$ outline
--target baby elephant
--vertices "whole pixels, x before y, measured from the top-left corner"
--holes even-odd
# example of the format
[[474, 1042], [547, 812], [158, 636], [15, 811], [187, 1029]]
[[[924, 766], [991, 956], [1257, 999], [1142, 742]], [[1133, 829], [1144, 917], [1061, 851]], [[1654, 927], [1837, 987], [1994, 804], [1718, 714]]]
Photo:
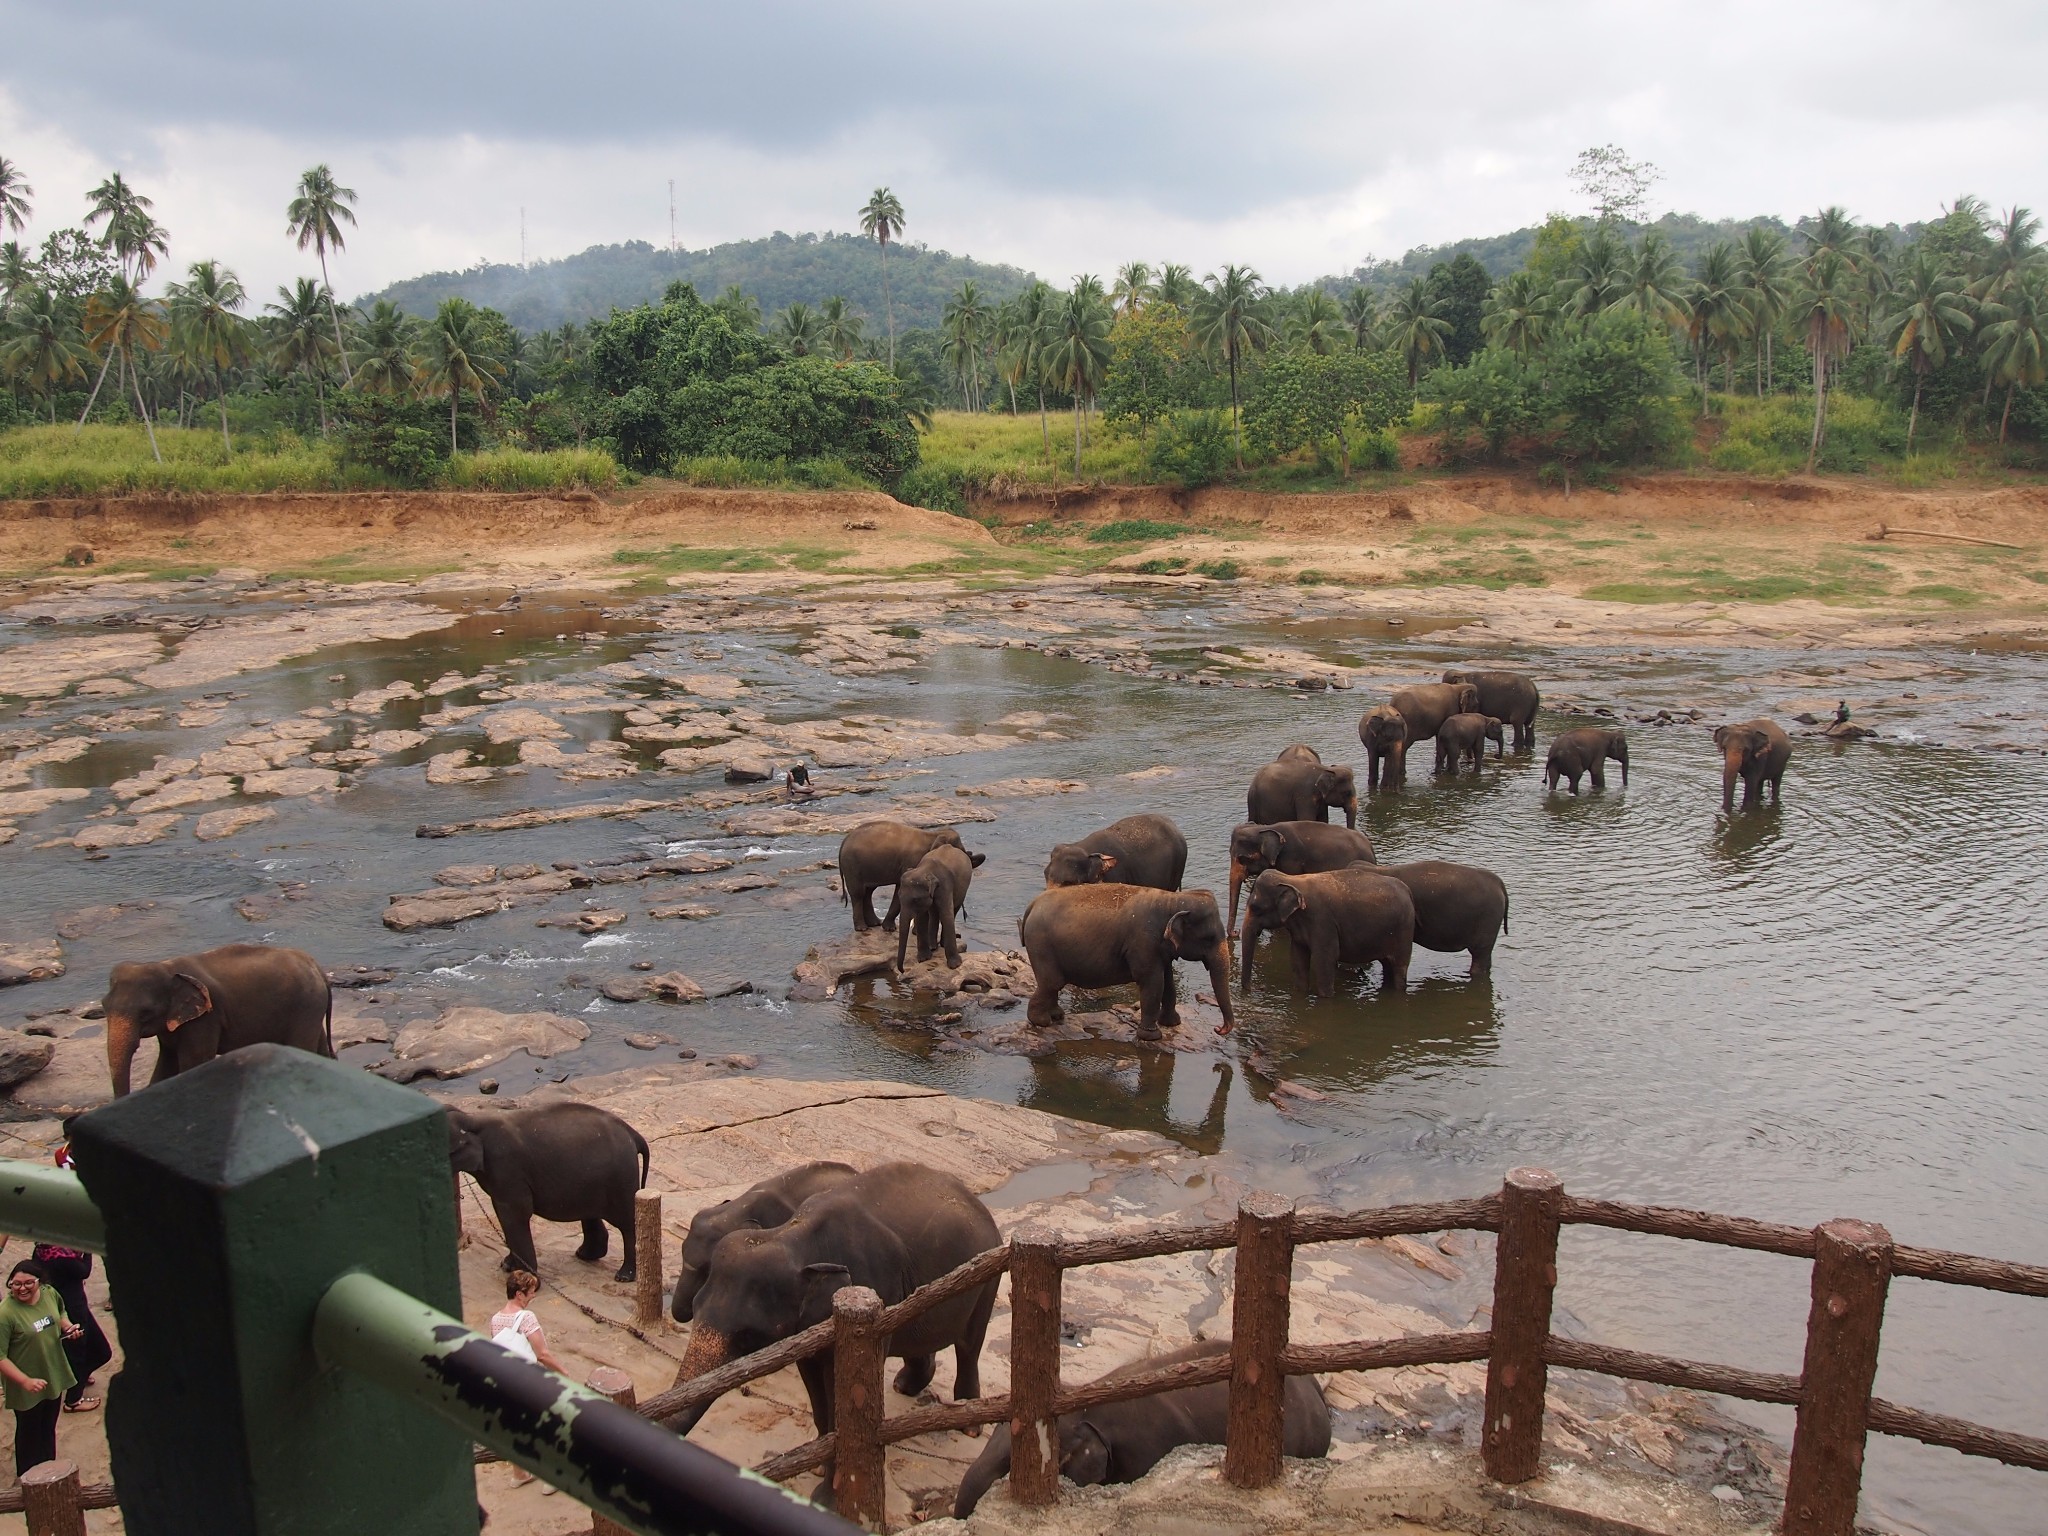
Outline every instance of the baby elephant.
[[1475, 772], [1482, 767], [1485, 742], [1495, 744], [1497, 757], [1505, 756], [1503, 721], [1497, 717], [1478, 713], [1462, 713], [1450, 717], [1438, 728], [1435, 769], [1439, 773], [1447, 770], [1456, 775], [1466, 758], [1470, 759]]
[[1154, 1041], [1179, 1024], [1174, 973], [1175, 961], [1189, 961], [1206, 966], [1224, 1022], [1219, 1032], [1227, 1033], [1235, 1021], [1230, 998], [1227, 934], [1213, 894], [1205, 890], [1169, 892], [1125, 885], [1086, 885], [1050, 888], [1032, 899], [1019, 926], [1037, 983], [1026, 1014], [1031, 1026], [1040, 1028], [1061, 1023], [1060, 994], [1067, 984], [1092, 989], [1136, 983], [1142, 1000], [1138, 1038]]
[[607, 1222], [620, 1231], [625, 1251], [615, 1279], [624, 1282], [636, 1279], [635, 1193], [645, 1184], [649, 1153], [647, 1141], [622, 1119], [593, 1105], [560, 1101], [481, 1113], [447, 1110], [453, 1170], [471, 1174], [490, 1199], [510, 1251], [502, 1266], [539, 1272], [531, 1232], [531, 1219], [581, 1223], [585, 1237], [575, 1256], [588, 1262], [603, 1258], [608, 1250]]
[[1564, 732], [1555, 737], [1548, 754], [1545, 772], [1546, 793], [1553, 793], [1560, 777], [1567, 780], [1572, 794], [1578, 795], [1580, 777], [1589, 773], [1592, 788], [1605, 789], [1604, 762], [1611, 758], [1621, 764], [1623, 786], [1628, 784], [1628, 747], [1624, 732], [1617, 729], [1581, 728]]
[[1047, 887], [1100, 883], [1137, 885], [1172, 891], [1180, 888], [1187, 860], [1187, 844], [1184, 835], [1170, 817], [1143, 812], [1120, 820], [1073, 843], [1054, 845], [1044, 872]]
[[948, 967], [958, 969], [962, 962], [955, 922], [956, 915], [963, 910], [974, 868], [985, 862], [985, 854], [968, 854], [952, 845], [939, 845], [899, 879], [895, 898], [900, 907], [896, 969], [903, 969], [912, 929], [916, 929], [918, 962], [929, 961], [936, 945], [942, 942]]
[[1266, 870], [1252, 883], [1243, 933], [1242, 986], [1249, 987], [1258, 937], [1267, 929], [1284, 929], [1290, 938], [1296, 974], [1306, 980], [1312, 995], [1336, 996], [1338, 964], [1381, 964], [1383, 984], [1388, 990], [1405, 987], [1415, 937], [1416, 909], [1407, 885], [1380, 873], [1376, 865], [1355, 864], [1337, 871], [1297, 876]]
[[[1060, 1476], [1082, 1487], [1135, 1482], [1171, 1451], [1183, 1445], [1223, 1445], [1228, 1421], [1229, 1383], [1217, 1381], [1059, 1416]], [[1283, 1453], [1291, 1458], [1325, 1457], [1332, 1439], [1328, 1404], [1313, 1375], [1289, 1376], [1283, 1394]], [[964, 1520], [998, 1479], [1008, 1475], [1011, 1461], [1011, 1434], [1007, 1423], [997, 1428], [990, 1442], [965, 1475], [956, 1495], [953, 1517]], [[1129, 1362], [1098, 1379], [1106, 1383], [1186, 1362], [1229, 1354], [1228, 1341], [1201, 1341], [1169, 1353]]]

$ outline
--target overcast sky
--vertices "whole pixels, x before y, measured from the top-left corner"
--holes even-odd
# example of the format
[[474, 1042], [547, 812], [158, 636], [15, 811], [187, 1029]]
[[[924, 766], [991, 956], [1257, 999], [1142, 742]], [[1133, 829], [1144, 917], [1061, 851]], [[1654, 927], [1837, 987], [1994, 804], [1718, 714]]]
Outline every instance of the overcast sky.
[[632, 238], [665, 244], [674, 177], [679, 239], [691, 247], [782, 231], [849, 229], [872, 187], [888, 184], [907, 207], [909, 239], [1066, 278], [1136, 259], [1251, 263], [1271, 281], [1294, 283], [1418, 245], [1500, 232], [1577, 205], [1565, 173], [1581, 148], [1612, 141], [1663, 170], [1651, 206], [1716, 216], [1802, 213], [1835, 201], [1869, 223], [1927, 217], [1965, 190], [2000, 206], [2048, 204], [2048, 5], [1964, 0], [1949, 5], [1477, 0], [1458, 5], [1041, 0], [1025, 7], [895, 0], [704, 5], [697, 0], [365, 0], [322, 6], [258, 0], [0, 0], [0, 150], [36, 188], [33, 239], [82, 217], [85, 191], [116, 167], [155, 201], [177, 271], [202, 254], [224, 258], [260, 296], [311, 265], [283, 236], [283, 210], [300, 170], [320, 160], [360, 194], [359, 223], [333, 273], [345, 297], [421, 271], [519, 259], [521, 206], [532, 260]]

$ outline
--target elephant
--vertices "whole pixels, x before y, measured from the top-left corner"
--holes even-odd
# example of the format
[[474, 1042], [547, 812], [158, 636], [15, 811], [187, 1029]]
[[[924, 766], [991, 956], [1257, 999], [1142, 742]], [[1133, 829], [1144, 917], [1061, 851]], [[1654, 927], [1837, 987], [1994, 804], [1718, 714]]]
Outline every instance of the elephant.
[[[1228, 1421], [1229, 1383], [1218, 1382], [1090, 1408], [1058, 1417], [1060, 1476], [1080, 1486], [1131, 1483], [1141, 1477], [1170, 1451], [1183, 1445], [1223, 1444]], [[1288, 1376], [1283, 1392], [1283, 1454], [1293, 1458], [1317, 1458], [1327, 1455], [1331, 1440], [1330, 1414], [1326, 1398], [1313, 1375]], [[1004, 1423], [966, 1473], [956, 1494], [953, 1517], [966, 1519], [996, 1481], [1008, 1475], [1011, 1462], [1011, 1430]], [[1092, 1386], [1184, 1363], [1229, 1354], [1229, 1341], [1203, 1340], [1167, 1353], [1131, 1361], [1107, 1373]]]
[[1441, 680], [1446, 684], [1471, 684], [1479, 689], [1479, 712], [1499, 718], [1503, 723], [1514, 727], [1513, 749], [1519, 752], [1533, 746], [1535, 718], [1540, 704], [1540, 693], [1534, 681], [1524, 674], [1509, 670], [1476, 670], [1454, 669], [1445, 672]]
[[1744, 786], [1744, 807], [1763, 804], [1763, 789], [1768, 784], [1773, 802], [1782, 803], [1782, 779], [1792, 751], [1791, 741], [1782, 728], [1768, 718], [1759, 718], [1738, 724], [1720, 726], [1712, 733], [1715, 746], [1724, 756], [1722, 809], [1732, 811], [1734, 786], [1739, 776]]
[[1293, 743], [1276, 755], [1275, 762], [1303, 761], [1321, 764], [1322, 760], [1318, 751], [1312, 746], [1306, 743]]
[[690, 1223], [682, 1248], [679, 1273], [671, 1297], [670, 1314], [677, 1323], [691, 1322], [695, 1297], [705, 1284], [716, 1247], [729, 1232], [779, 1227], [791, 1218], [803, 1202], [815, 1194], [853, 1180], [858, 1172], [849, 1164], [823, 1161], [807, 1163], [757, 1183], [734, 1198], [698, 1211]]
[[[676, 1379], [678, 1385], [830, 1318], [833, 1294], [848, 1286], [866, 1286], [890, 1306], [1002, 1241], [995, 1223], [983, 1202], [957, 1177], [912, 1162], [886, 1163], [810, 1195], [787, 1221], [771, 1229], [730, 1230], [716, 1243], [702, 1288], [695, 1293], [692, 1332]], [[885, 1353], [905, 1361], [893, 1384], [896, 1392], [915, 1396], [931, 1382], [939, 1349], [954, 1350], [956, 1401], [980, 1395], [979, 1356], [999, 1284], [993, 1280], [937, 1305], [889, 1337]], [[818, 1434], [834, 1429], [833, 1355], [829, 1350], [799, 1363]], [[671, 1423], [685, 1435], [707, 1410], [709, 1403], [687, 1410]]]
[[1357, 803], [1354, 771], [1348, 767], [1326, 765], [1307, 756], [1285, 754], [1258, 769], [1247, 793], [1247, 820], [1260, 823], [1307, 820], [1327, 821], [1328, 808], [1338, 808], [1344, 811], [1347, 827], [1356, 827]]
[[1229, 989], [1228, 938], [1213, 894], [1206, 890], [1163, 892], [1137, 886], [1091, 885], [1047, 889], [1031, 900], [1018, 927], [1037, 982], [1026, 1013], [1030, 1025], [1041, 1028], [1061, 1023], [1060, 993], [1068, 984], [1090, 989], [1135, 983], [1142, 999], [1138, 1038], [1155, 1041], [1179, 1024], [1173, 966], [1178, 959], [1206, 965], [1224, 1022], [1218, 1033], [1227, 1033], [1235, 1024]]
[[1479, 867], [1432, 860], [1376, 867], [1378, 872], [1407, 886], [1415, 909], [1414, 941], [1417, 946], [1437, 952], [1470, 951], [1472, 976], [1489, 975], [1493, 951], [1508, 922], [1509, 898], [1505, 883], [1494, 873]]
[[1394, 787], [1404, 777], [1406, 752], [1409, 736], [1406, 718], [1390, 704], [1381, 704], [1362, 716], [1358, 728], [1360, 739], [1368, 753], [1368, 791]]
[[1186, 837], [1171, 819], [1160, 814], [1142, 813], [1124, 818], [1074, 843], [1057, 844], [1051, 851], [1045, 870], [1045, 884], [1050, 887], [1098, 883], [1122, 883], [1170, 891], [1179, 890], [1187, 861]]
[[607, 1222], [619, 1231], [625, 1249], [614, 1279], [624, 1282], [636, 1279], [635, 1193], [646, 1183], [650, 1152], [644, 1136], [617, 1116], [592, 1104], [558, 1101], [482, 1113], [448, 1109], [451, 1163], [457, 1173], [470, 1173], [491, 1201], [509, 1251], [502, 1267], [539, 1272], [531, 1232], [531, 1219], [581, 1223], [584, 1235], [575, 1257], [595, 1262], [608, 1250]]
[[1268, 929], [1282, 929], [1289, 935], [1297, 975], [1306, 979], [1311, 995], [1336, 996], [1338, 964], [1381, 964], [1383, 986], [1389, 990], [1405, 987], [1416, 927], [1415, 905], [1405, 884], [1381, 873], [1378, 866], [1354, 865], [1335, 871], [1290, 877], [1276, 870], [1263, 871], [1252, 883], [1243, 930], [1242, 986], [1249, 988], [1258, 936]]
[[1480, 712], [1479, 691], [1475, 685], [1468, 683], [1442, 683], [1419, 685], [1398, 691], [1392, 696], [1391, 705], [1406, 722], [1408, 743], [1412, 745], [1434, 737], [1444, 720], [1458, 714]]
[[872, 908], [873, 892], [884, 886], [898, 887], [903, 875], [916, 866], [933, 848], [943, 845], [964, 849], [958, 832], [949, 826], [928, 830], [889, 820], [874, 820], [859, 825], [843, 837], [838, 856], [842, 903], [850, 905], [856, 934], [879, 926], [893, 932], [900, 908], [900, 890], [894, 891], [887, 915], [878, 923]]
[[1227, 927], [1235, 932], [1240, 893], [1243, 883], [1270, 867], [1288, 874], [1327, 872], [1358, 862], [1375, 863], [1375, 852], [1368, 834], [1318, 821], [1288, 821], [1268, 825], [1246, 822], [1233, 829], [1230, 842], [1230, 906]]
[[1621, 764], [1623, 786], [1628, 784], [1628, 749], [1625, 733], [1620, 729], [1580, 728], [1561, 732], [1553, 741], [1547, 757], [1545, 775], [1546, 793], [1553, 793], [1559, 778], [1567, 778], [1572, 794], [1578, 795], [1581, 774], [1590, 774], [1592, 788], [1605, 789], [1604, 762], [1611, 758]]
[[1484, 743], [1490, 741], [1496, 745], [1498, 757], [1505, 754], [1503, 721], [1494, 715], [1482, 713], [1466, 713], [1448, 717], [1438, 729], [1435, 771], [1448, 771], [1455, 775], [1469, 756], [1476, 773], [1483, 766]]
[[934, 848], [899, 880], [894, 903], [902, 907], [895, 967], [902, 970], [912, 930], [916, 930], [919, 963], [930, 960], [936, 946], [942, 944], [949, 969], [961, 966], [961, 954], [955, 923], [956, 915], [963, 910], [974, 869], [985, 862], [985, 854], [965, 854], [961, 849], [943, 844]]
[[331, 984], [315, 958], [299, 949], [249, 944], [235, 944], [159, 962], [123, 962], [112, 967], [103, 1003], [112, 1092], [117, 1099], [130, 1093], [132, 1061], [143, 1037], [159, 1039], [152, 1085], [232, 1051], [262, 1042], [279, 1043], [333, 1059]]

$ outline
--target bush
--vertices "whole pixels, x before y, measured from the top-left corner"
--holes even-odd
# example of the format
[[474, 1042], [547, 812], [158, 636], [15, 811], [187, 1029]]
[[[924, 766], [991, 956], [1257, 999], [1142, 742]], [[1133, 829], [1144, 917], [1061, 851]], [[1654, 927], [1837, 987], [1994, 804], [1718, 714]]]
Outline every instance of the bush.
[[447, 432], [437, 410], [429, 404], [346, 390], [336, 397], [333, 415], [337, 424], [336, 443], [343, 468], [362, 469], [405, 486], [422, 487], [438, 483], [447, 467], [449, 457]]
[[1357, 441], [1354, 452], [1354, 467], [1370, 470], [1393, 471], [1402, 467], [1398, 440], [1391, 431], [1381, 430], [1366, 434]]
[[1243, 576], [1243, 568], [1241, 563], [1233, 559], [1219, 559], [1199, 563], [1194, 568], [1197, 574], [1219, 581], [1235, 581]]
[[1146, 542], [1179, 536], [1191, 531], [1186, 525], [1145, 519], [1121, 519], [1093, 528], [1086, 536], [1090, 543], [1115, 543]]
[[456, 457], [444, 466], [445, 483], [461, 488], [503, 491], [532, 491], [609, 490], [618, 485], [618, 467], [606, 452], [592, 448], [539, 452], [514, 448], [501, 448]]
[[1233, 463], [1234, 451], [1229, 425], [1219, 412], [1198, 412], [1162, 423], [1147, 455], [1147, 470], [1154, 479], [1173, 482], [1191, 490], [1209, 485], [1224, 477]]
[[681, 457], [671, 469], [673, 477], [693, 486], [716, 488], [753, 488], [795, 490], [841, 489], [848, 490], [875, 490], [876, 485], [836, 458], [816, 458], [795, 460], [751, 458], [730, 454], [707, 454]]
[[921, 464], [905, 474], [894, 493], [897, 500], [903, 503], [960, 516], [967, 516], [967, 488], [964, 477], [957, 472], [940, 469], [927, 464]]
[[[1803, 474], [1812, 437], [1813, 402], [1811, 396], [1774, 396], [1759, 400], [1735, 397], [1725, 400], [1723, 433], [1707, 457], [1712, 468], [1740, 473]], [[1857, 473], [1904, 457], [1907, 417], [1888, 401], [1830, 391], [1823, 441], [1816, 468], [1826, 472]], [[1930, 425], [1923, 417], [1917, 449], [1932, 448]]]

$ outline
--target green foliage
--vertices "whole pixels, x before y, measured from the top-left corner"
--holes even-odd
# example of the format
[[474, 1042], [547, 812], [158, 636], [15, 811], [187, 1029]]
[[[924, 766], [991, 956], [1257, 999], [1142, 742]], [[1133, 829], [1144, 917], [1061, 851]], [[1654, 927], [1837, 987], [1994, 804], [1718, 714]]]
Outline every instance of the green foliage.
[[1147, 542], [1180, 536], [1191, 531], [1186, 525], [1145, 519], [1121, 519], [1093, 528], [1087, 535], [1088, 542], [1097, 543], [1124, 543]]
[[1466, 362], [1482, 347], [1481, 322], [1493, 284], [1486, 271], [1470, 252], [1461, 252], [1449, 262], [1432, 266], [1424, 285], [1449, 330], [1443, 344], [1444, 357], [1453, 366]]
[[1671, 448], [1682, 435], [1683, 425], [1676, 396], [1678, 380], [1666, 333], [1638, 314], [1620, 312], [1601, 316], [1581, 334], [1565, 338], [1545, 349], [1543, 363], [1550, 400], [1560, 420], [1554, 450], [1574, 460], [1621, 464], [1646, 461]]
[[142, 427], [91, 423], [75, 435], [72, 424], [25, 426], [0, 434], [0, 498], [80, 497], [182, 491], [229, 492], [332, 489], [389, 483], [367, 472], [344, 469], [330, 444], [310, 444], [288, 435], [269, 441], [245, 442], [230, 460], [217, 430], [160, 428], [156, 436], [164, 458], [157, 463]]
[[682, 457], [670, 470], [672, 477], [689, 485], [716, 488], [755, 488], [808, 490], [829, 489], [874, 490], [877, 482], [863, 477], [839, 459], [828, 457], [797, 459], [753, 459], [731, 454], [707, 454]]
[[1232, 559], [1219, 559], [1197, 563], [1194, 568], [1197, 574], [1219, 581], [1236, 581], [1244, 575], [1244, 568], [1239, 561]]
[[[1779, 475], [1803, 472], [1811, 437], [1811, 402], [1790, 396], [1771, 396], [1758, 401], [1737, 396], [1723, 402], [1723, 431], [1707, 457], [1711, 467], [1732, 472]], [[1891, 401], [1870, 399], [1844, 393], [1831, 396], [1819, 467], [1829, 472], [1859, 473], [1902, 458], [1906, 450], [1907, 417]]]
[[956, 472], [938, 468], [927, 463], [922, 463], [902, 477], [894, 493], [896, 499], [908, 505], [964, 516], [967, 511], [968, 488], [964, 477]]
[[596, 448], [569, 449], [541, 452], [505, 447], [459, 455], [448, 462], [444, 472], [444, 484], [461, 489], [504, 491], [531, 491], [610, 490], [619, 483], [619, 469], [608, 454]]
[[[1190, 562], [1184, 557], [1154, 557], [1140, 562], [1133, 568], [1137, 574], [1155, 575], [1176, 574], [1186, 570]], [[2048, 573], [2043, 573], [2043, 579], [2048, 581]]]
[[403, 486], [424, 487], [440, 481], [450, 459], [447, 430], [436, 408], [424, 402], [348, 390], [336, 397], [334, 412], [337, 426], [334, 442], [340, 464], [347, 470], [363, 471]]
[[1437, 422], [1443, 429], [1447, 457], [1454, 463], [1470, 456], [1472, 439], [1477, 438], [1486, 457], [1499, 461], [1507, 456], [1511, 444], [1536, 432], [1544, 421], [1546, 408], [1543, 363], [1501, 348], [1489, 348], [1476, 355], [1466, 366], [1438, 369], [1424, 380], [1423, 397], [1439, 406]]
[[1146, 469], [1152, 478], [1194, 489], [1214, 483], [1229, 472], [1233, 459], [1233, 445], [1230, 430], [1220, 412], [1192, 412], [1163, 423], [1146, 456]]
[[1101, 398], [1104, 419], [1112, 424], [1134, 426], [1142, 437], [1177, 407], [1190, 404], [1195, 371], [1192, 341], [1185, 314], [1175, 306], [1155, 302], [1124, 312], [1113, 323], [1109, 336], [1111, 355]]
[[1321, 355], [1302, 351], [1270, 358], [1256, 376], [1245, 410], [1245, 423], [1255, 459], [1269, 459], [1301, 449], [1334, 446], [1345, 476], [1351, 468], [1350, 435], [1354, 429], [1376, 434], [1409, 414], [1413, 404], [1403, 366], [1391, 353], [1344, 351]]

